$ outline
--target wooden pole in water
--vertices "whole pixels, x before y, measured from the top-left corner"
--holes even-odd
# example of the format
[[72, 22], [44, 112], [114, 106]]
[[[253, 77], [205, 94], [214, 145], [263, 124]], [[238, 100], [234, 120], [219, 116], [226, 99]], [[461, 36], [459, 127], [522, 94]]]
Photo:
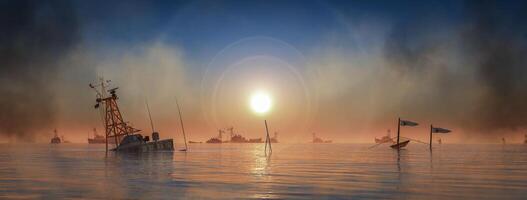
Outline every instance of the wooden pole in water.
[[264, 120], [266, 129], [266, 139], [265, 144], [266, 142], [265, 147], [265, 151], [267, 154], [267, 144], [269, 144], [269, 150], [270, 148], [269, 152], [272, 153], [272, 150], [271, 143], [268, 130], [268, 126], [266, 120]]
[[188, 150], [187, 142], [186, 138], [186, 134], [184, 129], [183, 120], [182, 122], [182, 117], [179, 105], [177, 100], [176, 98], [176, 103], [178, 110], [180, 121], [181, 125], [184, 138], [185, 146], [185, 151]]
[[429, 148], [431, 152], [432, 150], [432, 134], [433, 126], [431, 123], [430, 128], [430, 137], [429, 141], [430, 143], [429, 144]]
[[398, 122], [397, 137], [397, 145], [398, 145], [400, 141], [399, 137], [400, 139], [400, 117], [398, 118]]

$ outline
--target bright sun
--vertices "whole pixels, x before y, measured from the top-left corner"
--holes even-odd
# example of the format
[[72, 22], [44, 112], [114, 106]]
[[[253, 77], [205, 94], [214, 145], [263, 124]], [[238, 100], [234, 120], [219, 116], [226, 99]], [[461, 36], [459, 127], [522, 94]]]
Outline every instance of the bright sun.
[[267, 94], [263, 92], [259, 92], [254, 94], [251, 96], [250, 104], [252, 109], [257, 113], [265, 113], [269, 111], [271, 107], [271, 99], [268, 94]]

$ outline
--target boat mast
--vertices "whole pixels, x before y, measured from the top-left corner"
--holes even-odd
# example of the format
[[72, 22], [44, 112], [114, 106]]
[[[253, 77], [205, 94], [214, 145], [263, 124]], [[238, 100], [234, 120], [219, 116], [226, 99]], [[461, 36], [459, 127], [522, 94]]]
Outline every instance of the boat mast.
[[400, 138], [400, 126], [401, 120], [400, 122], [400, 117], [398, 118], [398, 122], [397, 137], [397, 144], [399, 144]]
[[432, 150], [432, 134], [433, 126], [431, 123], [430, 128], [430, 134], [429, 143], [430, 141], [429, 145], [429, 149]]
[[186, 137], [186, 135], [183, 123], [182, 116], [179, 104], [178, 103], [177, 98], [175, 99], [178, 110], [180, 122], [184, 138], [185, 146], [185, 151], [188, 150], [187, 142]]
[[151, 114], [148, 103], [146, 97], [145, 99], [145, 103], [147, 110], [149, 118], [152, 131], [153, 134], [155, 131], [154, 125], [153, 122], [151, 115]]

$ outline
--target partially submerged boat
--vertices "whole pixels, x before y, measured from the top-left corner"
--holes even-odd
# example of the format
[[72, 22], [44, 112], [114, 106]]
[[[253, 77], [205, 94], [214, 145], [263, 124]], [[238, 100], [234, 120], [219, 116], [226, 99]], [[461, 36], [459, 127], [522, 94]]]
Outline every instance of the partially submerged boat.
[[[164, 151], [170, 151], [174, 150], [173, 145], [173, 140], [171, 139], [159, 140], [157, 131], [153, 133], [153, 140], [155, 141], [150, 142], [148, 136], [144, 136], [144, 137], [140, 134], [134, 134], [125, 136], [118, 146], [111, 151], [128, 152], [141, 152]], [[158, 137], [154, 137], [156, 135]]]
[[[97, 95], [96, 102], [94, 109], [103, 109], [105, 122], [104, 122], [106, 133], [106, 152], [107, 150], [122, 152], [140, 152], [163, 151], [174, 151], [173, 139], [159, 140], [159, 133], [153, 130], [152, 137], [153, 141], [152, 142], [148, 136], [143, 136], [139, 134], [140, 130], [133, 127], [127, 122], [123, 118], [116, 101], [118, 98], [116, 92], [117, 88], [106, 90], [109, 85], [110, 81], [106, 81], [101, 78], [100, 83], [95, 85], [91, 84], [89, 86], [96, 91]], [[112, 139], [115, 143], [115, 148], [109, 149], [108, 145]], [[152, 128], [153, 129], [153, 124], [151, 120]], [[107, 92], [111, 93], [108, 96]]]

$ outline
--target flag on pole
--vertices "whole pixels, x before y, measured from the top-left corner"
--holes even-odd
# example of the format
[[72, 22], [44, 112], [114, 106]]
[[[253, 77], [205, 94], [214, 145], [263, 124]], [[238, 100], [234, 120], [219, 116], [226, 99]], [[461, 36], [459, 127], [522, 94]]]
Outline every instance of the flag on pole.
[[432, 129], [432, 133], [448, 133], [452, 131], [447, 129], [437, 127], [433, 127]]
[[418, 123], [406, 120], [400, 120], [400, 125], [403, 126], [417, 126], [418, 124]]

